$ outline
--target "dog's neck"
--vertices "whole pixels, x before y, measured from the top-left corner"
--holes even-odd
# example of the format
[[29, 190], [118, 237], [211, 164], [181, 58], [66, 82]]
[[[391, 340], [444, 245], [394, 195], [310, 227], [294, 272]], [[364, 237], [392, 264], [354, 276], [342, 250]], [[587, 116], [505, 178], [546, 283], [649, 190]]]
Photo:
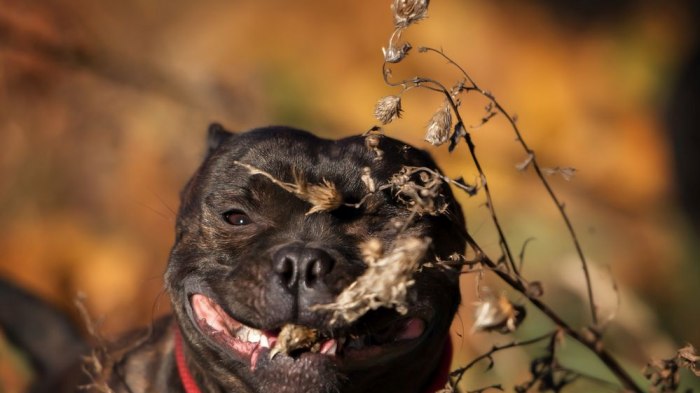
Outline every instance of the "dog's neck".
[[[175, 324], [174, 329], [174, 354], [178, 373], [180, 381], [186, 393], [202, 393], [187, 364], [182, 336], [179, 328]], [[453, 352], [453, 345], [450, 337], [448, 335], [441, 356], [439, 366], [433, 373], [433, 377], [428, 388], [423, 393], [434, 393], [439, 391], [444, 388], [448, 382]]]

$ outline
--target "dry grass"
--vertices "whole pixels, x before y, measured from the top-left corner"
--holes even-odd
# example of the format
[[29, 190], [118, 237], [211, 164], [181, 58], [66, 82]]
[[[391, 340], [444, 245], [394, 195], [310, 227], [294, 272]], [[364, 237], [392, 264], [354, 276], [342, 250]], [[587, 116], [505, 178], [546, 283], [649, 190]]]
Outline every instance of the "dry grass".
[[361, 246], [367, 268], [361, 276], [339, 294], [333, 303], [317, 306], [318, 309], [329, 309], [334, 311], [333, 323], [340, 319], [346, 322], [353, 322], [369, 311], [383, 307], [392, 308], [403, 315], [406, 311], [406, 298], [409, 289], [414, 283], [413, 276], [420, 264], [430, 243], [430, 239], [423, 239], [412, 237], [398, 237], [394, 242], [389, 250], [385, 252], [379, 240], [371, 239]]

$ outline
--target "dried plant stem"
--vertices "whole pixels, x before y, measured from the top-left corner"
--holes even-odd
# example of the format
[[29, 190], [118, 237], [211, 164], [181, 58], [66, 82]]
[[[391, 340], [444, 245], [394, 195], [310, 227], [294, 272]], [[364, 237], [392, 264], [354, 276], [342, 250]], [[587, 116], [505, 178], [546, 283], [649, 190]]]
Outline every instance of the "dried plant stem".
[[[556, 331], [533, 339], [494, 347], [487, 353], [478, 357], [465, 366], [452, 372], [451, 386], [455, 388], [466, 371], [475, 364], [485, 358], [493, 362], [492, 353], [518, 346], [532, 344], [550, 338], [547, 355], [532, 361], [544, 369], [531, 369], [532, 379], [516, 387], [517, 391], [526, 391], [539, 383], [541, 388], [558, 390], [578, 377], [588, 376], [559, 366], [556, 358], [555, 349], [557, 337], [565, 335], [585, 346], [600, 360], [617, 379], [625, 391], [642, 393], [642, 389], [604, 347], [602, 340], [602, 327], [599, 321], [588, 265], [579, 240], [564, 205], [557, 196], [546, 177], [550, 173], [538, 163], [535, 152], [524, 140], [515, 116], [510, 115], [489, 91], [482, 89], [466, 71], [441, 50], [419, 46], [418, 51], [438, 54], [461, 73], [463, 79], [449, 89], [439, 81], [427, 77], [417, 76], [396, 82], [390, 80], [392, 76], [388, 63], [399, 63], [406, 55], [410, 46], [407, 42], [399, 57], [386, 58], [382, 68], [384, 82], [389, 86], [402, 88], [402, 93], [414, 88], [421, 88], [443, 94], [447, 105], [434, 115], [441, 114], [446, 119], [440, 123], [431, 119], [425, 139], [435, 145], [440, 145], [446, 141], [445, 129], [455, 123], [450, 139], [450, 153], [461, 139], [465, 141], [472, 161], [477, 169], [492, 221], [498, 234], [501, 254], [497, 260], [490, 259], [471, 236], [465, 231], [462, 235], [475, 254], [474, 260], [486, 271], [491, 270], [503, 281], [526, 298], [558, 327]], [[521, 273], [525, 250], [528, 241], [523, 244], [519, 257], [519, 266], [517, 266], [495, 208], [488, 181], [476, 153], [476, 147], [470, 132], [484, 125], [497, 115], [505, 117], [527, 157], [523, 163], [516, 166], [519, 171], [531, 166], [561, 215], [580, 261], [586, 285], [592, 325], [583, 329], [573, 328], [539, 298], [542, 291], [539, 282], [528, 283]], [[478, 124], [467, 128], [459, 110], [461, 103], [460, 94], [473, 91], [487, 99], [486, 113]], [[402, 31], [398, 26], [390, 41], [392, 46]], [[452, 123], [452, 112], [457, 121]], [[555, 371], [561, 378], [554, 378]]]
[[483, 393], [489, 390], [493, 390], [504, 391], [504, 390], [501, 384], [495, 384], [488, 386], [474, 390], [471, 390], [466, 393]]
[[[465, 87], [465, 90], [470, 91], [474, 90], [491, 101], [497, 112], [503, 115], [507, 120], [516, 136], [516, 138], [528, 156], [528, 165], [532, 167], [546, 190], [550, 198], [555, 204], [566, 226], [580, 260], [586, 283], [587, 293], [592, 321], [594, 326], [598, 326], [597, 308], [595, 303], [588, 264], [577, 236], [572, 223], [565, 210], [565, 204], [561, 202], [554, 192], [551, 186], [547, 180], [539, 164], [534, 150], [530, 148], [524, 139], [515, 119], [511, 116], [495, 98], [491, 93], [479, 87], [471, 76], [467, 73], [465, 69], [453, 60], [441, 50], [427, 47], [422, 47], [419, 51], [424, 52], [429, 51], [437, 54], [443, 58], [450, 64], [457, 68], [470, 85]], [[491, 117], [485, 117], [485, 122]], [[468, 145], [471, 141], [467, 140]], [[469, 136], [466, 134], [465, 139]]]
[[559, 366], [559, 370], [578, 375], [577, 377], [586, 379], [600, 385], [604, 385], [613, 388], [619, 387], [613, 382], [581, 372], [581, 371], [570, 369], [565, 367]]
[[463, 233], [469, 245], [475, 252], [482, 263], [515, 290], [519, 292], [527, 298], [529, 302], [549, 318], [559, 329], [563, 333], [583, 345], [596, 355], [607, 367], [625, 388], [629, 391], [637, 393], [643, 393], [643, 391], [623, 368], [603, 346], [599, 336], [596, 332], [589, 329], [580, 332], [574, 329], [567, 323], [553, 310], [539, 299], [531, 295], [521, 280], [516, 278], [504, 271], [499, 269], [497, 263], [490, 259], [483, 251], [473, 238], [467, 233]]
[[456, 180], [452, 179], [433, 170], [427, 167], [413, 167], [412, 170], [418, 172], [422, 171], [430, 174], [440, 179], [444, 182], [452, 185], [471, 195], [472, 195], [477, 191], [475, 186], [466, 185]]
[[[631, 377], [603, 346], [597, 331], [589, 328], [586, 334], [575, 330], [548, 306], [536, 297], [531, 295], [515, 264], [514, 260], [495, 209], [486, 177], [476, 154], [476, 147], [468, 131], [463, 128], [463, 137], [468, 147], [472, 159], [481, 178], [481, 182], [485, 193], [490, 214], [499, 236], [499, 243], [509, 263], [505, 268], [513, 270], [514, 274], [499, 268], [500, 264], [490, 259], [483, 251], [469, 234], [464, 234], [468, 240], [469, 245], [474, 249], [484, 265], [496, 274], [511, 287], [525, 296], [527, 300], [542, 312], [565, 334], [583, 345], [594, 353], [608, 368], [626, 389], [633, 392], [642, 393], [643, 391]], [[579, 242], [569, 218], [564, 210], [564, 206], [555, 195], [536, 160], [535, 154], [524, 141], [515, 121], [494, 98], [489, 92], [480, 89], [465, 72], [465, 76], [472, 85], [462, 88], [466, 91], [476, 90], [493, 102], [494, 107], [509, 120], [521, 144], [531, 157], [531, 164], [550, 196], [556, 204], [564, 220], [575, 245], [578, 254], [581, 260], [585, 277], [593, 322], [597, 327], [597, 314], [593, 296], [589, 270]], [[384, 74], [385, 82], [391, 86], [400, 86], [405, 89], [413, 87], [420, 87], [442, 93], [451, 105], [457, 119], [458, 127], [464, 123], [458, 110], [458, 106], [449, 90], [439, 82], [429, 78], [417, 77], [397, 83], [388, 80], [390, 73], [385, 70]], [[446, 58], [454, 64], [450, 59], [439, 51], [433, 50]]]
[[458, 385], [466, 371], [482, 360], [487, 359], [493, 364], [492, 354], [509, 348], [525, 346], [537, 343], [549, 338], [550, 338], [557, 333], [557, 331], [553, 331], [531, 339], [519, 341], [513, 341], [509, 343], [501, 345], [493, 345], [489, 351], [473, 359], [467, 364], [450, 372], [450, 377], [456, 378], [451, 383], [454, 388]]
[[444, 94], [453, 111], [458, 120], [456, 128], [461, 127], [465, 132], [464, 139], [468, 146], [471, 158], [475, 165], [481, 181], [481, 185], [484, 190], [486, 196], [487, 204], [491, 217], [499, 237], [499, 243], [513, 273], [515, 277], [520, 277], [518, 270], [515, 264], [514, 258], [496, 212], [486, 175], [476, 154], [476, 147], [471, 138], [471, 135], [465, 130], [463, 120], [456, 104], [449, 90], [439, 82], [430, 78], [416, 77], [410, 80], [406, 80], [396, 83], [389, 80], [390, 73], [387, 68], [386, 62], [383, 67], [383, 73], [385, 84], [395, 87], [402, 86], [405, 90], [414, 87], [422, 87]]

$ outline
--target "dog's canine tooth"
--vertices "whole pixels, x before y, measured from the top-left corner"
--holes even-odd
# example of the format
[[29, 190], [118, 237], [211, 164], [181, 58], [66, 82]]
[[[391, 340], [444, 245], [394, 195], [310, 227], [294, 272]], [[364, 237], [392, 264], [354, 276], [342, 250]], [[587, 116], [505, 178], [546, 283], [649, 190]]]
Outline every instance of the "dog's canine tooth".
[[270, 345], [268, 339], [266, 335], [262, 334], [259, 341], [261, 346], [265, 348], [270, 348]]

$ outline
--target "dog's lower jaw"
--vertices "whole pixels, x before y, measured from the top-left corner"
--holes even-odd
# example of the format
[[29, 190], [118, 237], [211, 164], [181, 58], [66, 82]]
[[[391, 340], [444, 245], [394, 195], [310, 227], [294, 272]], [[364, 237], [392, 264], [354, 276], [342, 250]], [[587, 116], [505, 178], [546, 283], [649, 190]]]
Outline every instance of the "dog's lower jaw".
[[[430, 338], [414, 350], [398, 359], [393, 360], [397, 365], [389, 368], [371, 366], [361, 369], [343, 370], [338, 362], [323, 360], [321, 355], [306, 352], [296, 358], [284, 355], [277, 356], [273, 361], [267, 355], [260, 358], [259, 367], [252, 371], [248, 365], [225, 358], [225, 354], [218, 354], [220, 360], [216, 362], [204, 361], [199, 365], [195, 357], [188, 362], [195, 369], [194, 374], [204, 378], [200, 382], [202, 392], [237, 392], [264, 393], [269, 392], [292, 393], [370, 393], [374, 392], [391, 393], [406, 392], [424, 393], [426, 388], [430, 384], [441, 361], [445, 337], [428, 337]], [[206, 358], [211, 359], [213, 354], [210, 347], [204, 351], [209, 353]], [[199, 334], [199, 331], [191, 330], [190, 334]], [[192, 351], [186, 351], [190, 354], [194, 355]]]
[[[447, 332], [446, 322], [441, 319], [425, 326], [407, 328], [410, 340], [399, 342], [400, 351], [389, 351], [390, 358], [373, 356], [372, 351], [358, 351], [362, 356], [335, 357], [317, 353], [305, 352], [293, 358], [281, 353], [271, 360], [269, 348], [261, 349], [254, 363], [245, 352], [237, 354], [207, 334], [207, 320], [218, 329], [233, 331], [240, 329], [241, 322], [213, 314], [224, 313], [223, 309], [213, 306], [211, 299], [193, 308], [196, 298], [201, 302], [205, 296], [195, 296], [182, 289], [171, 293], [174, 299], [181, 299], [180, 305], [174, 305], [180, 316], [179, 321], [186, 343], [193, 350], [188, 350], [188, 362], [194, 366], [193, 374], [207, 378], [200, 381], [203, 392], [213, 391], [262, 393], [269, 392], [296, 393], [307, 392], [311, 393], [408, 392], [423, 393], [425, 386], [429, 384], [441, 357], [441, 352]], [[381, 367], [391, 362], [392, 367]], [[375, 347], [380, 351], [387, 348]], [[385, 381], [392, 381], [390, 386]]]

